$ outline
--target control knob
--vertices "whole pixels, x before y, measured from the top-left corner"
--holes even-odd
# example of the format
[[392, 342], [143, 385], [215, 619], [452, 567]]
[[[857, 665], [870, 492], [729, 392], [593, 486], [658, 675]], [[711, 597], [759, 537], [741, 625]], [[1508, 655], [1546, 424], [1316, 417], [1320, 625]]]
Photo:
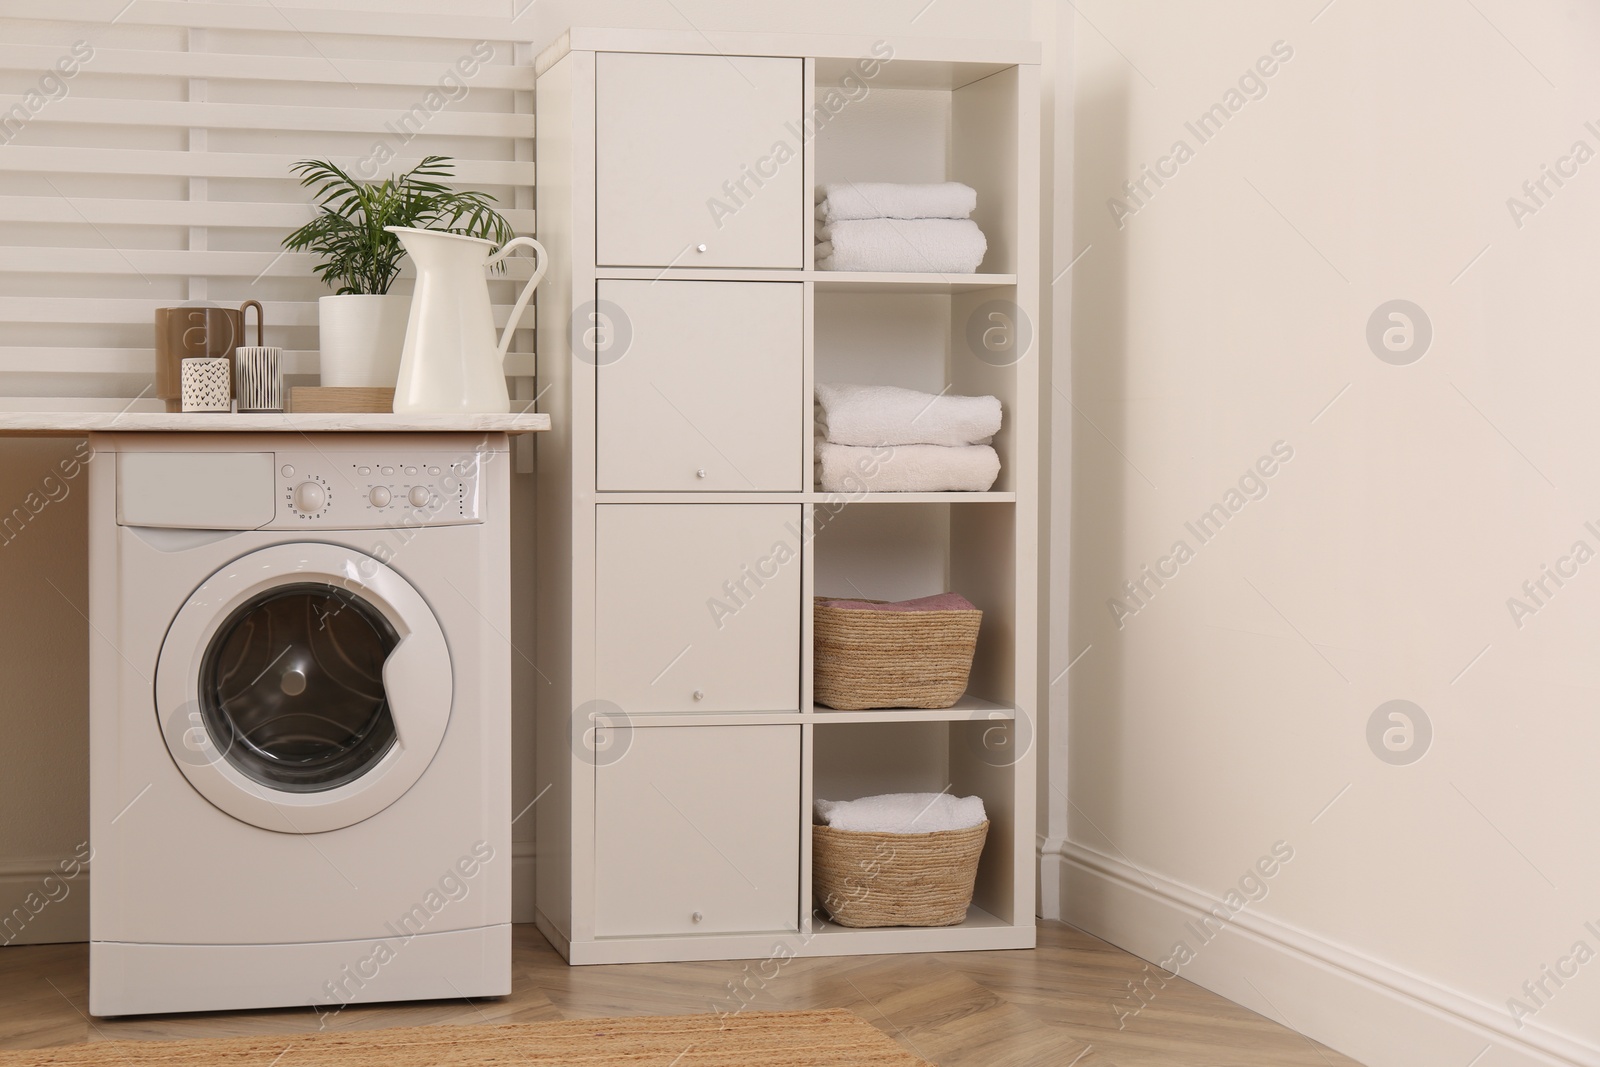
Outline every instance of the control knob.
[[413, 507], [420, 508], [428, 504], [431, 497], [428, 487], [421, 485], [417, 485], [410, 488], [407, 498], [410, 503]]
[[368, 496], [369, 501], [372, 506], [381, 508], [390, 505], [392, 498], [392, 492], [385, 486], [375, 486], [370, 489]]
[[295, 509], [303, 513], [311, 513], [320, 511], [325, 505], [327, 500], [327, 495], [323, 486], [313, 481], [306, 481], [294, 488], [292, 500]]

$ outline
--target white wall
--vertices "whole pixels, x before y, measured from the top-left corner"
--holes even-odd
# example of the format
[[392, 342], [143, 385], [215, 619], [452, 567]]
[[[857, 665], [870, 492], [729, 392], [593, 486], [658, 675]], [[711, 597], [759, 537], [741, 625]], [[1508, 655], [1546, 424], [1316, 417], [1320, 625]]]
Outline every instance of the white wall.
[[0, 454], [0, 513], [10, 517], [13, 507], [21, 507], [31, 520], [0, 529], [0, 720], [0, 735], [5, 738], [0, 780], [0, 943], [80, 939], [87, 933], [87, 894], [84, 880], [60, 881], [61, 863], [73, 860], [88, 836], [87, 582], [86, 473], [68, 480], [59, 464], [76, 471], [78, 441], [48, 439], [7, 442]]
[[[1600, 12], [1591, 4], [1353, 0], [1176, 5], [1147, 0], [1084, 0], [1071, 28], [1076, 63], [1073, 210], [1072, 333], [1071, 542], [1057, 541], [1055, 603], [1070, 589], [1070, 638], [1057, 631], [1053, 671], [1083, 652], [1068, 676], [1072, 727], [1051, 753], [1070, 768], [1062, 904], [1066, 918], [1160, 962], [1183, 940], [1196, 955], [1180, 972], [1377, 1066], [1600, 1062], [1600, 961], [1534, 999], [1521, 988], [1583, 943], [1600, 953], [1600, 869], [1592, 826], [1599, 807], [1600, 562], [1583, 567], [1519, 625], [1506, 602], [1580, 540], [1600, 552], [1599, 425], [1592, 295], [1600, 285], [1600, 161], [1589, 162], [1517, 225], [1506, 202], [1580, 140], [1600, 153]], [[1391, 299], [1413, 300], [1432, 322], [1432, 346], [1409, 366], [1380, 361], [1365, 339], [1368, 316]], [[1383, 761], [1368, 744], [1368, 718], [1393, 699], [1415, 701], [1433, 724], [1427, 755], [1406, 766]], [[1186, 128], [1280, 40], [1294, 53], [1207, 144]], [[1227, 894], [1278, 841], [1294, 853], [1205, 946], [1183, 923]], [[1282, 441], [1294, 453], [1205, 545], [1186, 527]], [[1196, 153], [1139, 205], [1121, 189], [1181, 139]], [[1121, 587], [1181, 541], [1196, 552], [1139, 606]], [[1107, 202], [1119, 196], [1136, 212], [1115, 223]], [[1508, 997], [1538, 1012], [1513, 1021]], [[1138, 611], [1117, 620], [1110, 599]]]

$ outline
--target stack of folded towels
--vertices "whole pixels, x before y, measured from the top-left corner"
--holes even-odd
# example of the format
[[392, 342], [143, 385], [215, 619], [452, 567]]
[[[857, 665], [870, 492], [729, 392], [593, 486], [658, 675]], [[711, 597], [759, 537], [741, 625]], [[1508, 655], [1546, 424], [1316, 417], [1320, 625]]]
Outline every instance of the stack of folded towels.
[[817, 436], [815, 466], [817, 485], [827, 492], [911, 492], [988, 491], [1000, 472], [999, 456], [990, 443], [1002, 424], [1001, 402], [994, 396], [973, 397], [929, 394], [899, 387], [817, 383], [815, 415]]
[[815, 261], [818, 270], [953, 273], [975, 273], [986, 253], [986, 238], [970, 216], [976, 205], [975, 189], [957, 182], [919, 184], [845, 182], [820, 185], [816, 191]]
[[814, 800], [815, 822], [840, 830], [862, 832], [918, 834], [967, 829], [981, 825], [987, 820], [983, 799], [976, 796], [958, 798], [946, 793], [904, 793], [874, 796], [851, 801]]

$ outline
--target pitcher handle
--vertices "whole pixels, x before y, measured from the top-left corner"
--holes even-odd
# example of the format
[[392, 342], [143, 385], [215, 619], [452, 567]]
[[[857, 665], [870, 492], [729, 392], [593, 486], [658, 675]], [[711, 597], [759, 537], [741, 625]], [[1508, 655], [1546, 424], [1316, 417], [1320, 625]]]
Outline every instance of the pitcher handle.
[[536, 287], [548, 268], [548, 253], [542, 244], [532, 237], [515, 237], [488, 258], [487, 265], [491, 266], [505, 258], [517, 247], [524, 246], [535, 250], [537, 256], [534, 274], [521, 291], [513, 307], [499, 344], [498, 355], [503, 365], [518, 322]]

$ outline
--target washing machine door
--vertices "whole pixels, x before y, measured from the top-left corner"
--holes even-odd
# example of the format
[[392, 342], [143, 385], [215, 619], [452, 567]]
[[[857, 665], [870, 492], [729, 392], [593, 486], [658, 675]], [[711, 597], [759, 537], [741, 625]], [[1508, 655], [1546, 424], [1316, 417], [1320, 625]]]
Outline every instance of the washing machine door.
[[418, 780], [440, 748], [451, 712], [453, 677], [448, 647], [436, 616], [415, 588], [383, 562], [356, 550], [328, 544], [286, 544], [258, 550], [228, 564], [197, 589], [178, 612], [162, 645], [155, 682], [158, 721], [173, 760], [195, 789], [228, 815], [266, 830], [306, 834], [338, 829], [369, 818], [393, 804]]

